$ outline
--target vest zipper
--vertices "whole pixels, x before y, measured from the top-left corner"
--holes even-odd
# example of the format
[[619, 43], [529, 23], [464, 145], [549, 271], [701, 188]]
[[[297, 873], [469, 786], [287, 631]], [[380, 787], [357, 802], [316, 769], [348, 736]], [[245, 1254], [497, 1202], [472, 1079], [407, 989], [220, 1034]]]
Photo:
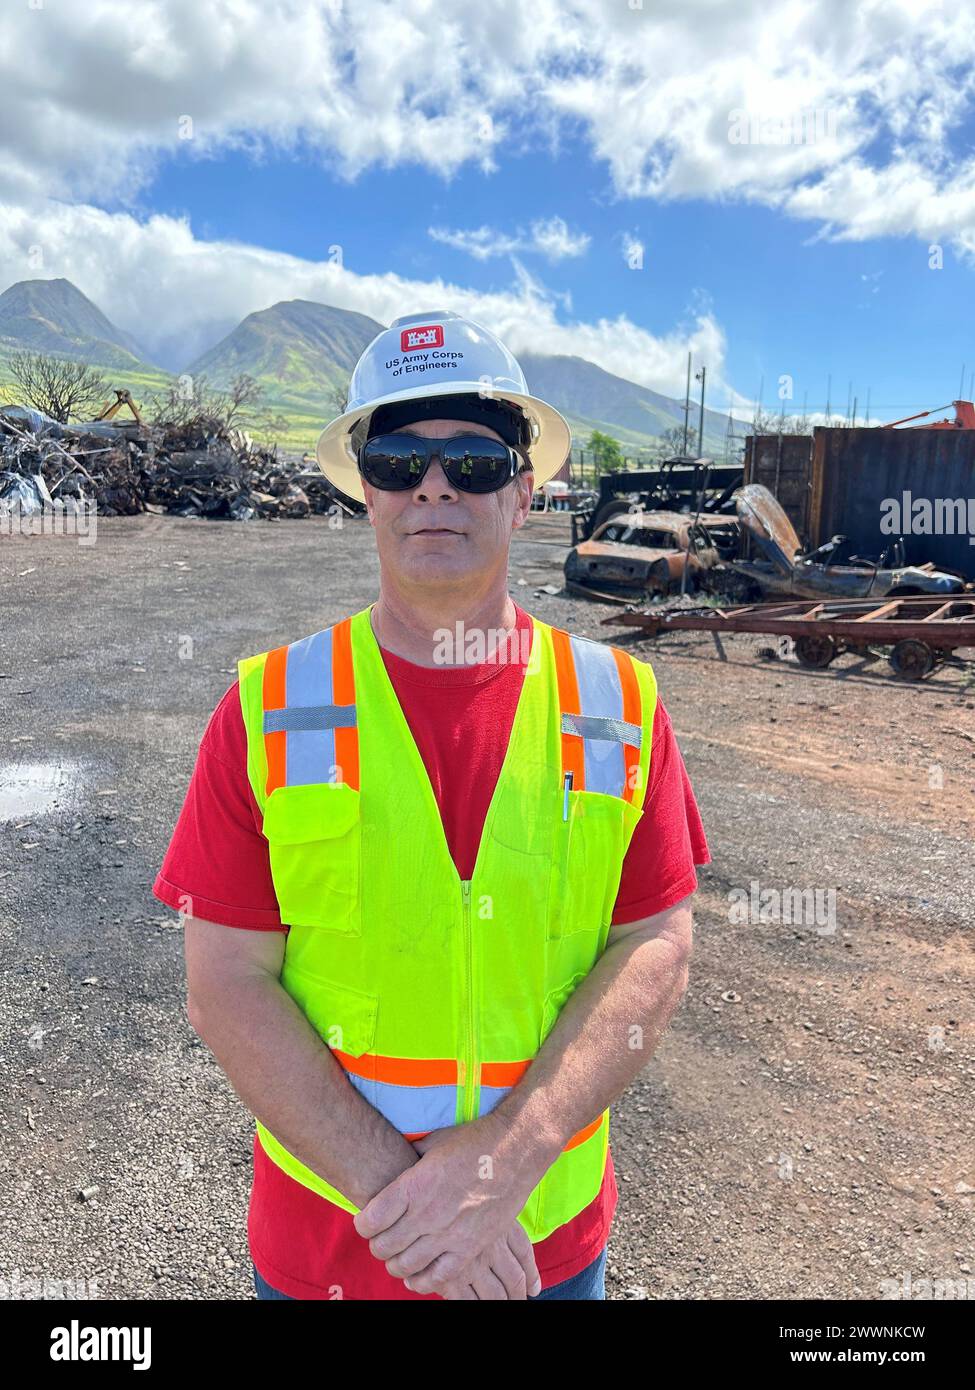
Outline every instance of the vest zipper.
[[471, 881], [462, 880], [463, 922], [465, 961], [465, 975], [466, 1035], [462, 1071], [464, 1091], [462, 1113], [462, 1122], [468, 1122], [476, 1118], [477, 1107], [478, 1077], [476, 1047], [474, 986], [473, 981], [473, 948], [471, 918]]

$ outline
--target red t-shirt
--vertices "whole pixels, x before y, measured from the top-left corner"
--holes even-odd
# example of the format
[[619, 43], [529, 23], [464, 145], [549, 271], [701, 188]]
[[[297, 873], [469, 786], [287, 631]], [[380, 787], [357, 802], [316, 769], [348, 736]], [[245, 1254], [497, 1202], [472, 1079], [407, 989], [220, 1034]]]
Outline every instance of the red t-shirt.
[[[236, 682], [219, 703], [204, 733], [188, 793], [153, 892], [166, 904], [180, 910], [192, 899], [192, 916], [231, 927], [285, 931], [279, 916], [260, 813], [246, 773], [246, 739]], [[381, 648], [387, 671], [431, 780], [453, 860], [462, 879], [471, 878], [484, 820], [501, 768], [523, 681], [525, 665], [517, 660], [454, 668], [418, 666]], [[371, 1254], [367, 1242], [356, 1233], [351, 1215], [289, 1177], [268, 1158], [255, 1135], [254, 1170], [248, 1225], [251, 1254], [262, 1277], [280, 1291], [300, 1299], [330, 1299], [339, 1285], [344, 1299], [365, 1300], [436, 1298], [412, 1293]], [[695, 866], [710, 862], [699, 814], [668, 716], [658, 702], [644, 814], [630, 840], [612, 921], [625, 924], [662, 911], [691, 894], [697, 886]], [[581, 1213], [534, 1247], [543, 1288], [572, 1277], [593, 1260], [606, 1243], [618, 1198], [611, 1157], [599, 1195]], [[531, 616], [515, 605], [519, 630], [531, 630]], [[519, 657], [529, 645], [519, 639], [506, 651]]]

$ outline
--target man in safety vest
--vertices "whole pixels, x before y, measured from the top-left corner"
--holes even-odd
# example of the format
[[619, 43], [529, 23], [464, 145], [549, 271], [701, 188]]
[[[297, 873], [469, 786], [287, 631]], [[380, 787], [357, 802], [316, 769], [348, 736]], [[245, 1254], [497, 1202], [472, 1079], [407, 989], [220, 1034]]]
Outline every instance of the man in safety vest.
[[600, 1299], [616, 1189], [608, 1147], [609, 1107], [651, 1057], [686, 986], [695, 867], [709, 858], [691, 789], [649, 666], [618, 648], [572, 635], [522, 611], [506, 589], [510, 537], [528, 518], [532, 491], [557, 473], [570, 450], [569, 428], [556, 410], [531, 395], [517, 361], [492, 333], [451, 312], [401, 318], [369, 344], [353, 373], [347, 410], [321, 433], [317, 460], [333, 484], [366, 503], [381, 563], [378, 600], [312, 634], [239, 662], [239, 678], [213, 714], [155, 893], [184, 914], [189, 1018], [256, 1119], [249, 1237], [259, 1298]]

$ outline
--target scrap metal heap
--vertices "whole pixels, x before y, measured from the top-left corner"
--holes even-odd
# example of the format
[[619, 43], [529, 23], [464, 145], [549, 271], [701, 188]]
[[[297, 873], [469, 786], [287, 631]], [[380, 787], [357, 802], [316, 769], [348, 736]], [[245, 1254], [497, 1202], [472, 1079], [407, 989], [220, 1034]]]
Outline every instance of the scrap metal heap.
[[329, 512], [336, 506], [348, 514], [361, 508], [336, 492], [317, 467], [280, 457], [276, 447], [258, 447], [243, 430], [212, 431], [198, 425], [149, 426], [133, 421], [109, 421], [63, 424], [23, 406], [0, 407], [0, 505], [15, 500], [27, 511], [54, 500], [96, 503], [100, 516], [132, 515], [144, 512], [233, 520], [296, 518]]

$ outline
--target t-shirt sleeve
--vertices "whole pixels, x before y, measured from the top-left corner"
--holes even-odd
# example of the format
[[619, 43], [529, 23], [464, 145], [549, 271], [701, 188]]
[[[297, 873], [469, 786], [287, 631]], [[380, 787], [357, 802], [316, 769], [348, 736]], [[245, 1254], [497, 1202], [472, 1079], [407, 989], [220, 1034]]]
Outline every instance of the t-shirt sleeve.
[[185, 800], [152, 892], [167, 905], [195, 917], [225, 926], [261, 930], [288, 930], [281, 922], [270, 867], [268, 844], [261, 831], [261, 816], [246, 772], [246, 738], [236, 681], [214, 711], [203, 737]]
[[643, 815], [633, 833], [624, 864], [611, 923], [624, 925], [666, 910], [697, 890], [696, 866], [711, 862], [699, 811], [669, 717], [662, 703], [658, 701], [655, 714], [651, 761]]

